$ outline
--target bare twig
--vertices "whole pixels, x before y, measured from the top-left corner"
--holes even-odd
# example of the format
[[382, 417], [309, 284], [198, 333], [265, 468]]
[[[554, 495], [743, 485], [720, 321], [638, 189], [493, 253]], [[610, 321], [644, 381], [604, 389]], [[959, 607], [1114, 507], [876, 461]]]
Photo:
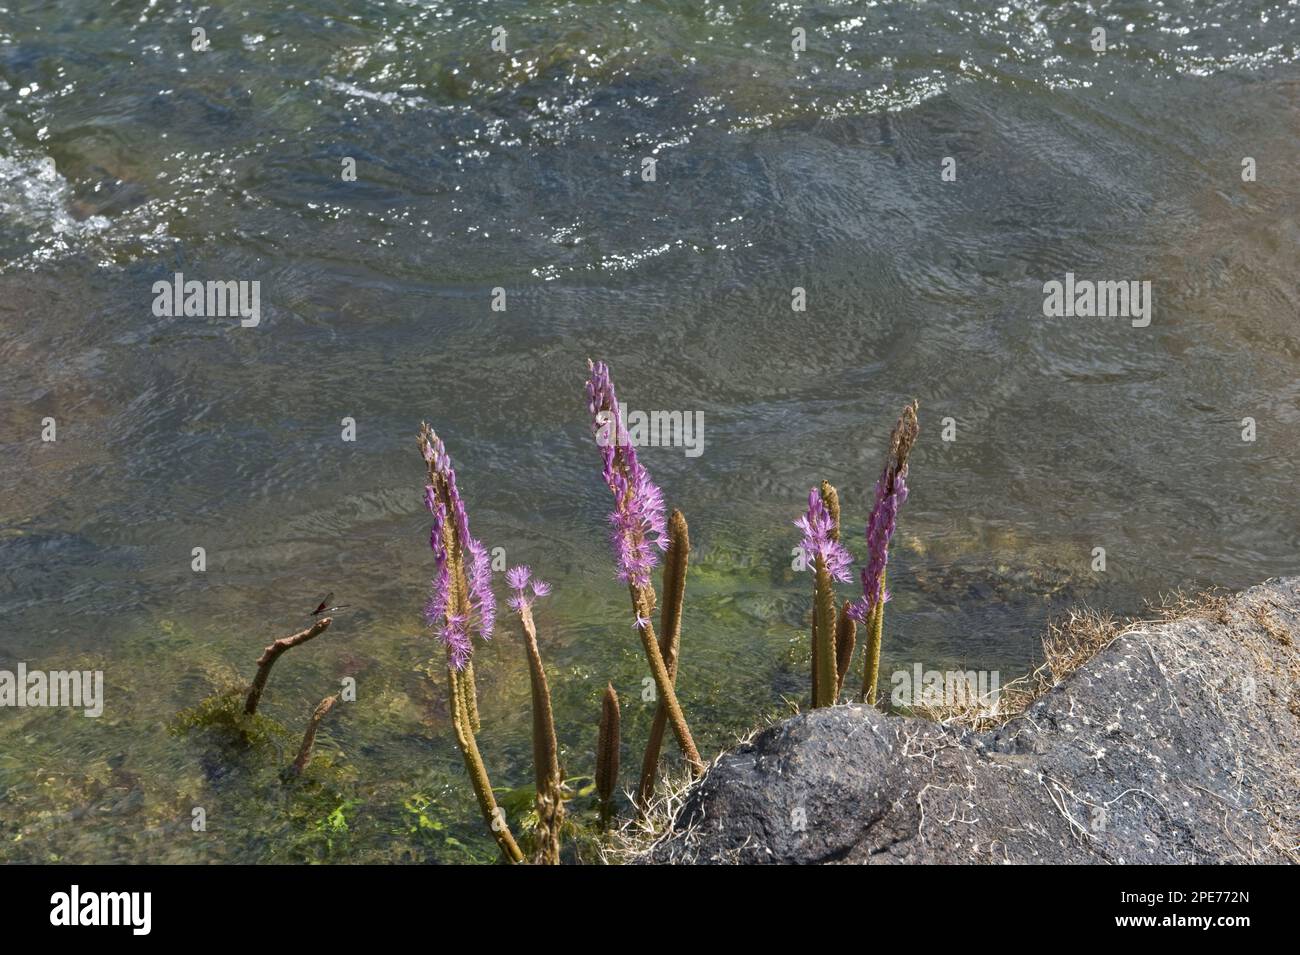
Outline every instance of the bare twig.
[[309, 721], [297, 756], [291, 768], [291, 772], [295, 775], [301, 774], [311, 761], [317, 732], [322, 720], [339, 701], [340, 695], [336, 694], [322, 700], [315, 709]]
[[267, 682], [271, 668], [279, 657], [288, 650], [313, 639], [326, 630], [332, 622], [332, 618], [326, 617], [316, 621], [310, 628], [280, 639], [267, 646], [258, 661], [258, 670], [248, 694], [244, 710], [245, 715], [253, 715], [256, 711]]

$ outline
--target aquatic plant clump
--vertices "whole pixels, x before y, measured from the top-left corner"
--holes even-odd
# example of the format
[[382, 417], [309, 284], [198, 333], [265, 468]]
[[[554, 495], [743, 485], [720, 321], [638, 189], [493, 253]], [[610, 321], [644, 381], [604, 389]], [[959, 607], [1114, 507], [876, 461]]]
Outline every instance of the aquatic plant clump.
[[[601, 476], [615, 498], [611, 522], [616, 576], [628, 587], [634, 630], [638, 633], [654, 682], [656, 708], [633, 802], [643, 820], [654, 804], [663, 736], [670, 726], [692, 776], [697, 777], [705, 770], [676, 693], [685, 589], [690, 543], [686, 519], [677, 509], [666, 519], [663, 493], [642, 465], [626, 429], [608, 365], [588, 361], [587, 406], [602, 465]], [[915, 403], [906, 406], [892, 433], [890, 451], [879, 480], [867, 530], [869, 560], [862, 573], [863, 598], [838, 604], [833, 585], [852, 580], [853, 555], [841, 540], [841, 502], [837, 490], [825, 480], [809, 492], [806, 511], [793, 522], [802, 533], [801, 550], [806, 567], [814, 573], [812, 706], [831, 706], [839, 699], [857, 641], [857, 622], [866, 621], [869, 627], [864, 678], [864, 697], [877, 673], [888, 548], [902, 503], [907, 499], [908, 456], [918, 434]], [[475, 738], [478, 728], [472, 637], [490, 638], [496, 610], [486, 547], [470, 535], [465, 507], [445, 445], [426, 424], [418, 441], [429, 472], [424, 501], [433, 519], [430, 539], [436, 570], [424, 616], [445, 647], [452, 724], [485, 820], [508, 862], [525, 860], [495, 799]], [[552, 589], [525, 564], [506, 570], [507, 604], [520, 621], [531, 681], [536, 824], [532, 828], [532, 861], [557, 865], [561, 860], [561, 834], [576, 825], [565, 821], [565, 794], [551, 695], [540, 652], [533, 607]], [[603, 695], [593, 777], [599, 830], [606, 832], [614, 816], [621, 744], [619, 699], [611, 683]], [[650, 578], [663, 552], [662, 607]], [[659, 610], [659, 632], [655, 628], [654, 611]]]

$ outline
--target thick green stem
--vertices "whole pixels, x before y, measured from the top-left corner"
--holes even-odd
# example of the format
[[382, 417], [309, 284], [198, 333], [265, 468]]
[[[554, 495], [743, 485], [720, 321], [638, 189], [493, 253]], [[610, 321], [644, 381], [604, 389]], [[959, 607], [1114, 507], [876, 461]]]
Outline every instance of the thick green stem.
[[618, 780], [620, 748], [620, 708], [617, 694], [612, 685], [608, 684], [602, 700], [602, 710], [597, 744], [595, 782], [599, 801], [600, 821], [602, 828], [607, 827], [613, 814], [613, 802]]
[[[828, 688], [822, 677], [826, 671], [824, 642], [825, 630], [823, 624], [829, 620], [832, 640], [836, 647], [831, 654], [835, 661], [833, 668], [838, 670], [838, 630], [835, 613], [833, 592], [830, 593], [830, 608], [828, 613], [824, 606], [824, 591], [832, 591], [828, 576], [824, 582], [819, 569], [815, 581], [815, 595], [812, 618], [811, 649], [811, 701], [814, 708], [832, 704], [837, 699], [842, 678], [838, 675]], [[837, 542], [840, 538], [840, 504], [837, 490], [827, 480], [820, 483], [819, 493], [831, 521], [830, 539]]]
[[704, 765], [693, 740], [657, 641], [650, 617], [653, 607], [653, 592], [649, 586], [641, 587], [631, 583], [630, 588], [634, 612], [638, 620], [638, 629], [656, 687], [659, 699], [665, 706], [668, 719], [683, 755], [689, 766], [694, 777], [698, 777], [704, 773]]
[[816, 708], [821, 697], [819, 688], [817, 643], [818, 629], [817, 602], [815, 592], [812, 613], [810, 636], [810, 681], [811, 685], [810, 702], [812, 707]]
[[836, 696], [837, 701], [849, 670], [856, 641], [856, 622], [848, 615], [852, 603], [846, 600], [841, 608], [838, 619], [835, 638], [836, 648], [837, 683]]
[[469, 726], [472, 733], [476, 734], [481, 731], [481, 721], [478, 707], [476, 681], [473, 661], [469, 659], [460, 675], [459, 684], [461, 688], [465, 708], [469, 718]]
[[555, 730], [550, 692], [539, 650], [535, 626], [530, 607], [525, 603], [520, 611], [530, 672], [533, 718], [533, 745], [537, 808], [539, 823], [537, 861], [542, 864], [558, 865], [560, 860], [560, 833], [564, 812], [561, 788], [562, 779], [558, 758], [558, 744]]
[[[690, 546], [687, 525], [680, 511], [674, 510], [669, 521], [669, 545], [665, 557], [663, 573], [664, 604], [661, 613], [661, 630], [659, 645], [670, 679], [675, 685], [680, 645], [681, 618]], [[643, 760], [637, 795], [637, 803], [643, 814], [648, 806], [654, 790], [663, 740], [668, 723], [668, 710], [661, 698], [657, 703]]]
[[883, 625], [885, 583], [885, 572], [882, 571], [880, 592], [877, 605], [869, 621], [868, 641], [866, 646], [863, 685], [861, 701], [872, 706], [876, 704]]
[[823, 557], [817, 556], [815, 565], [816, 583], [815, 601], [816, 611], [814, 618], [815, 634], [816, 697], [813, 702], [814, 708], [833, 705], [838, 684], [835, 638], [836, 632], [836, 611], [832, 579]]
[[450, 701], [453, 726], [459, 747], [462, 752], [467, 772], [477, 797], [482, 816], [507, 861], [513, 863], [523, 862], [524, 857], [509, 828], [504, 815], [497, 805], [487, 773], [473, 733], [469, 727], [470, 718], [465, 708], [464, 695], [457, 672], [454, 668], [448, 667]]

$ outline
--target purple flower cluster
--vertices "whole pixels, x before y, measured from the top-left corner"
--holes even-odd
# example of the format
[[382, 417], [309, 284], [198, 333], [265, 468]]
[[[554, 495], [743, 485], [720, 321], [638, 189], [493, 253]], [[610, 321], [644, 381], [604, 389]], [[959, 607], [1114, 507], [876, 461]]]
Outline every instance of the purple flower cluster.
[[847, 582], [850, 578], [849, 568], [852, 562], [852, 556], [840, 542], [833, 539], [834, 521], [826, 508], [821, 494], [816, 488], [810, 492], [808, 511], [794, 522], [804, 533], [801, 546], [810, 569], [815, 569], [817, 557], [822, 559], [833, 580]]
[[897, 513], [908, 496], [906, 463], [896, 472], [892, 472], [892, 461], [878, 479], [875, 489], [875, 501], [866, 529], [869, 557], [867, 566], [861, 572], [864, 596], [850, 608], [850, 615], [860, 622], [866, 622], [878, 605], [890, 600], [890, 593], [881, 587], [888, 559], [889, 544], [896, 527]]
[[613, 539], [619, 579], [639, 587], [649, 586], [651, 572], [658, 558], [654, 548], [662, 550], [667, 548], [665, 506], [661, 490], [654, 484], [640, 464], [625, 427], [608, 367], [603, 363], [589, 362], [590, 377], [586, 384], [589, 411], [592, 416], [593, 430], [602, 453], [604, 480], [614, 494], [616, 506], [609, 519], [614, 528]]
[[[531, 608], [534, 599], [547, 596], [551, 591], [550, 584], [540, 579], [532, 579], [530, 568], [525, 565], [512, 568], [506, 574], [507, 584], [515, 591], [515, 595], [508, 599], [508, 605], [514, 610], [521, 613], [525, 609]], [[526, 593], [526, 589], [531, 589], [531, 594]]]
[[[432, 465], [443, 491], [431, 484], [426, 487], [425, 504], [433, 516], [430, 544], [434, 554], [437, 573], [432, 582], [431, 594], [424, 611], [426, 620], [447, 648], [451, 664], [458, 670], [464, 669], [472, 653], [471, 629], [476, 630], [481, 639], [490, 640], [495, 625], [496, 603], [491, 588], [491, 568], [487, 549], [480, 541], [470, 536], [465, 508], [457, 487], [455, 473], [442, 441], [431, 430], [423, 447], [425, 459]], [[457, 606], [455, 595], [457, 591], [448, 544], [449, 539], [456, 548], [463, 546], [468, 550], [469, 564], [463, 606]], [[449, 504], [453, 524], [449, 527]]]

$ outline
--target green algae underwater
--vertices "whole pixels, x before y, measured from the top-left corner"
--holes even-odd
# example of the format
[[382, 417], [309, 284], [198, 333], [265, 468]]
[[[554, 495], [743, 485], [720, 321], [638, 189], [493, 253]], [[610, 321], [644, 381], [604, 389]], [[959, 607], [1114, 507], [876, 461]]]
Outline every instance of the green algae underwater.
[[[229, 626], [216, 619], [189, 623], [164, 617], [115, 646], [113, 654], [63, 653], [49, 667], [105, 671], [106, 715], [94, 720], [68, 709], [11, 710], [0, 725], [0, 768], [4, 773], [3, 857], [8, 861], [267, 862], [495, 862], [500, 857], [481, 821], [454, 742], [448, 712], [441, 648], [410, 611], [385, 625], [375, 614], [339, 615], [320, 637], [280, 658], [255, 717], [241, 715], [247, 688], [263, 646], [297, 624], [244, 641], [242, 660], [211, 636]], [[775, 572], [747, 556], [766, 549], [787, 552], [798, 536], [793, 534], [757, 545], [697, 546], [690, 569], [679, 685], [684, 706], [706, 759], [754, 727], [806, 705], [808, 580], [786, 561]], [[616, 582], [599, 580], [588, 592], [557, 590], [536, 611], [554, 702], [573, 827], [566, 835], [566, 860], [600, 861], [595, 838], [595, 731], [606, 679], [623, 697], [623, 765], [637, 766], [654, 707], [645, 701], [646, 667], [627, 619], [626, 595]], [[511, 824], [527, 833], [533, 800], [530, 704], [526, 663], [516, 622], [503, 616], [493, 641], [476, 646], [484, 756]], [[300, 778], [285, 779], [311, 708], [344, 677], [357, 680], [359, 703], [342, 705], [322, 726], [314, 758]], [[1006, 580], [1026, 600], [1060, 597], [1055, 583], [1031, 598], [1032, 580]], [[891, 604], [891, 627], [921, 602], [901, 594]], [[671, 735], [663, 748], [666, 774], [683, 772]], [[431, 563], [423, 533], [410, 542], [413, 563]], [[740, 642], [748, 647], [743, 667], [728, 648]], [[893, 560], [905, 568], [909, 557], [901, 547]], [[627, 797], [618, 796], [621, 811], [631, 813]], [[609, 623], [571, 623], [591, 616]]]

